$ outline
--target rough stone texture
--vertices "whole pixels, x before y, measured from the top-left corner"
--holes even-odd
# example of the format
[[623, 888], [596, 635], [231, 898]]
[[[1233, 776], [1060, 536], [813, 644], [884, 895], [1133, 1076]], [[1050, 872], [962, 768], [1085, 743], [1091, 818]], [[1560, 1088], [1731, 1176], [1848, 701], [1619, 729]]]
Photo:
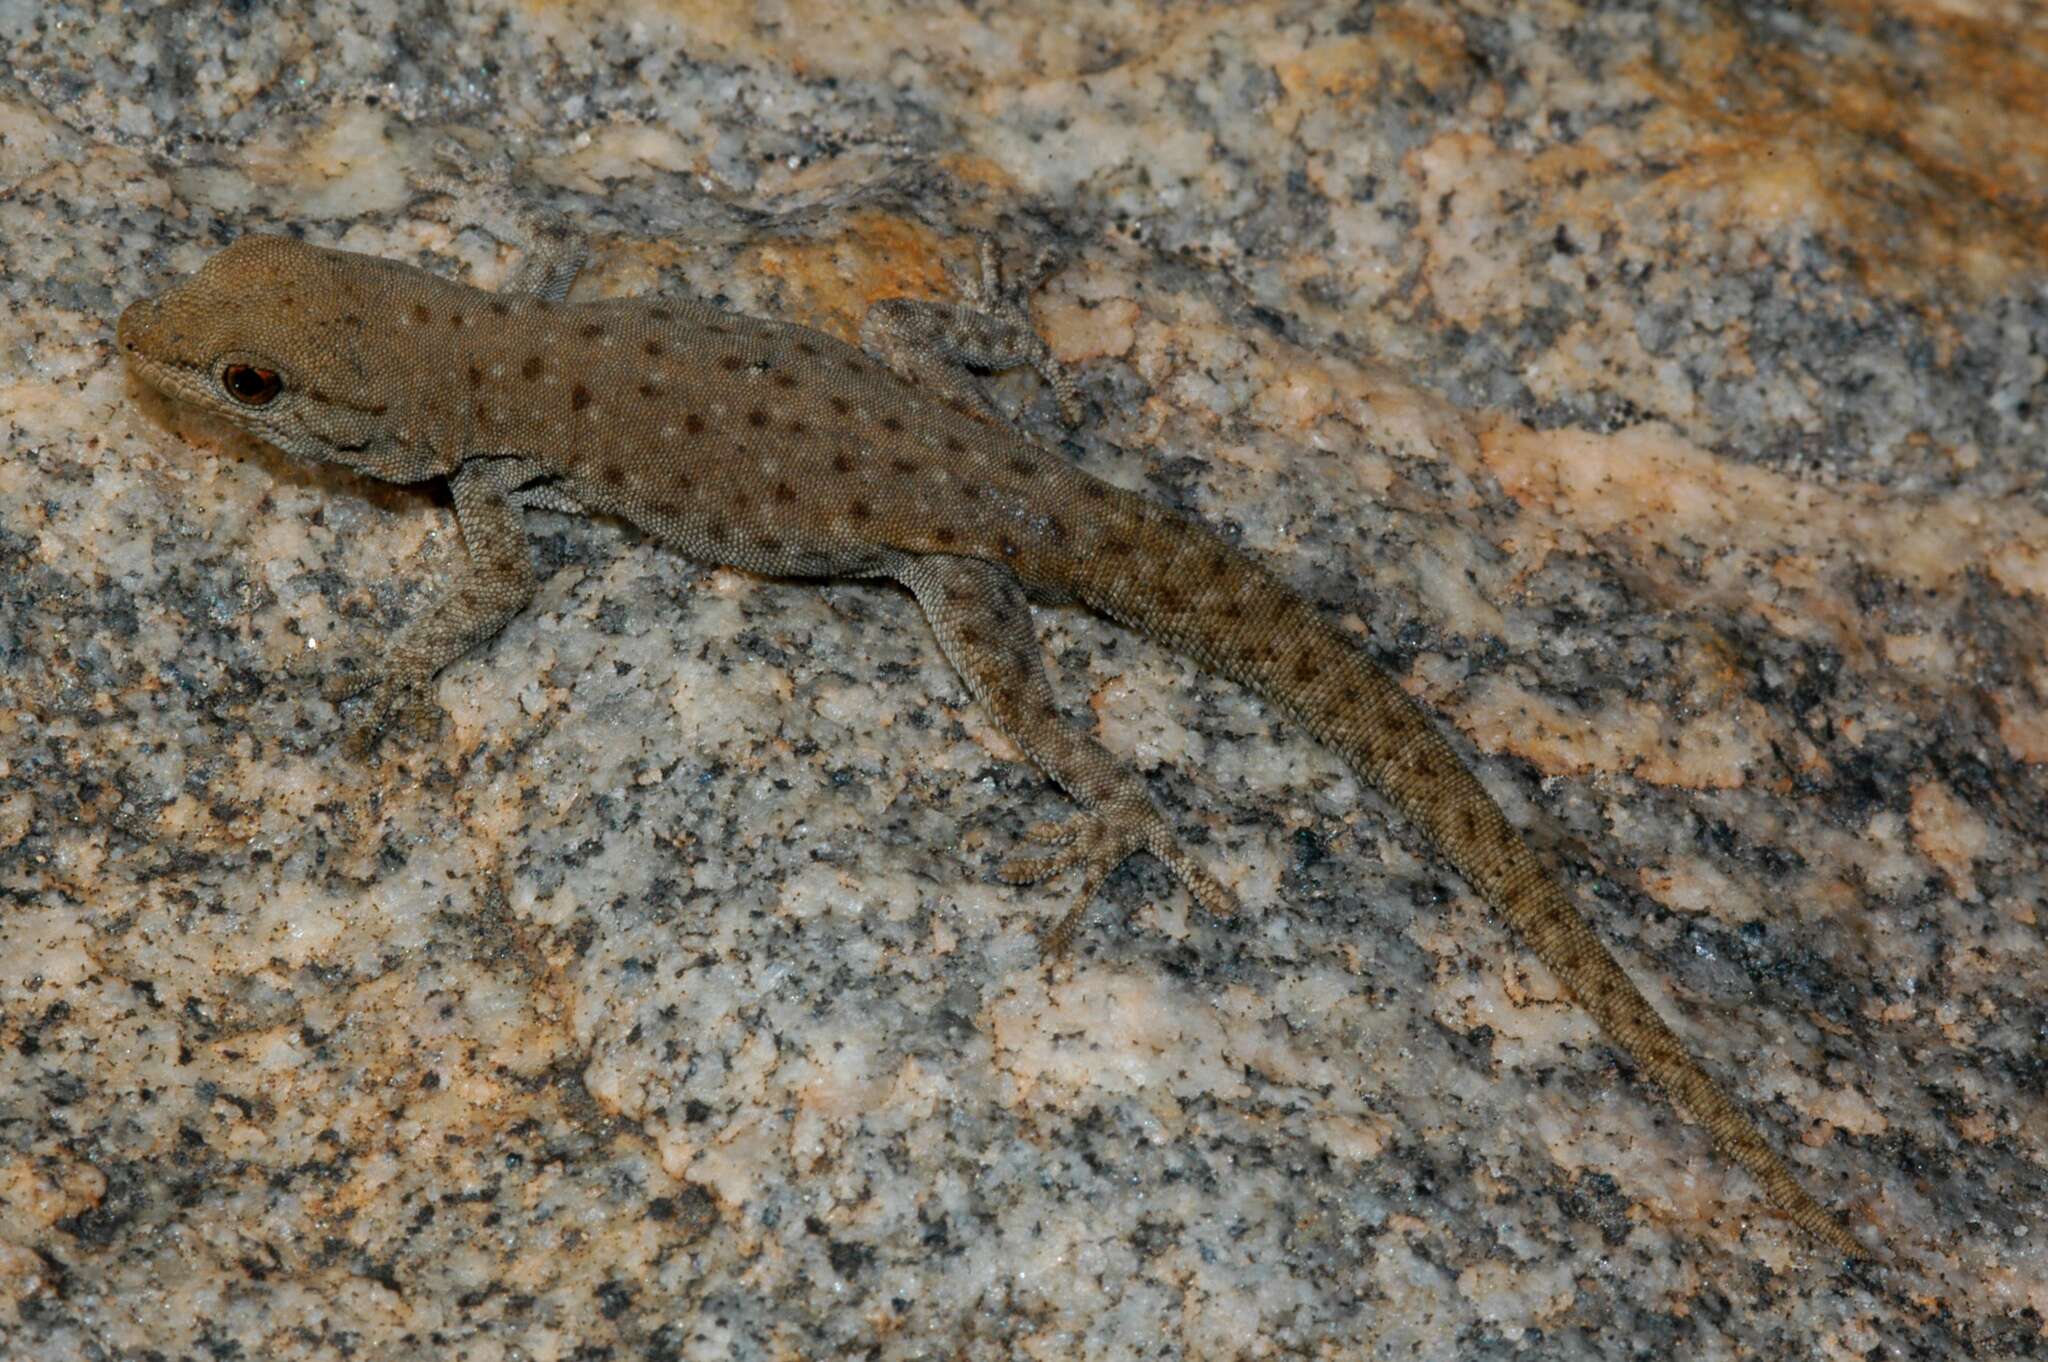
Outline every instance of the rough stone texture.
[[[2029, 4], [1789, 6], [979, 5], [108, 7], [0, 3], [0, 1176], [0, 1353], [10, 1358], [2005, 1357], [2048, 1353], [2048, 969], [2042, 955], [2048, 744], [2048, 30]], [[1358, 631], [1440, 711], [1663, 1010], [1779, 1136], [1818, 1193], [1901, 1255], [1890, 1271], [1827, 1263], [1611, 1055], [1550, 979], [1340, 766], [1234, 689], [1092, 618], [1046, 612], [1048, 655], [1248, 904], [1241, 921], [1210, 923], [1149, 863], [1114, 877], [1075, 961], [1049, 974], [1029, 935], [1064, 893], [990, 881], [1019, 824], [1061, 803], [989, 730], [900, 594], [703, 572], [608, 525], [540, 516], [542, 600], [497, 643], [447, 674], [440, 740], [360, 766], [309, 680], [333, 651], [416, 607], [416, 570], [458, 550], [433, 498], [299, 466], [142, 393], [110, 348], [118, 306], [256, 227], [498, 278], [504, 254], [419, 213], [406, 184], [445, 132], [516, 155], [533, 195], [597, 232], [589, 294], [686, 290], [849, 334], [871, 298], [942, 293], [969, 227], [1070, 253], [1036, 304], [1095, 407], [1071, 457], [1229, 527]], [[1047, 431], [1045, 395], [1022, 379], [1002, 386]]]

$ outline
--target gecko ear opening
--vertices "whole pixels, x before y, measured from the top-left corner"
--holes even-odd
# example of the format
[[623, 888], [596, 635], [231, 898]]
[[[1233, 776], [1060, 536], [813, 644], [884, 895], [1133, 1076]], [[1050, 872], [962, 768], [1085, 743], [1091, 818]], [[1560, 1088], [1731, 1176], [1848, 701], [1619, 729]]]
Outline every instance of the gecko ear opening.
[[220, 375], [221, 387], [231, 399], [245, 406], [258, 407], [267, 406], [282, 392], [284, 385], [282, 377], [277, 371], [244, 363], [232, 363], [223, 368]]

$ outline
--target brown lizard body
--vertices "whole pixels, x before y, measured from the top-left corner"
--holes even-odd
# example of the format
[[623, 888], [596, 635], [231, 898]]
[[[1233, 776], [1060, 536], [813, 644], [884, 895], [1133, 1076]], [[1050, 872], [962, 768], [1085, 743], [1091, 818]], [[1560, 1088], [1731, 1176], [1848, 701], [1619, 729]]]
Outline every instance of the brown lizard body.
[[1800, 1226], [1845, 1255], [1875, 1256], [1805, 1192], [1747, 1115], [1699, 1068], [1423, 712], [1338, 629], [1257, 563], [1197, 523], [1085, 474], [1000, 421], [965, 368], [1035, 364], [1073, 417], [1074, 393], [984, 259], [975, 308], [892, 300], [870, 312], [860, 349], [804, 327], [743, 318], [688, 300], [562, 301], [584, 257], [580, 243], [557, 230], [530, 253], [508, 293], [485, 293], [404, 265], [274, 237], [246, 236], [162, 296], [133, 303], [120, 320], [119, 344], [148, 383], [218, 414], [289, 453], [401, 483], [449, 479], [469, 571], [403, 634], [376, 673], [337, 680], [333, 693], [373, 689], [366, 739], [428, 705], [433, 676], [523, 610], [537, 587], [521, 512], [533, 508], [613, 514], [693, 558], [769, 574], [896, 579], [916, 595], [945, 652], [999, 727], [1081, 806], [1067, 823], [1030, 830], [1057, 849], [1003, 866], [1004, 878], [1024, 883], [1081, 865], [1082, 894], [1046, 939], [1060, 951], [1104, 877], [1134, 850], [1159, 855], [1207, 909], [1231, 912], [1233, 896], [1181, 847], [1133, 770], [1064, 718], [1055, 705], [1026, 601], [1079, 601], [1252, 688], [1326, 742], [1403, 813], [1522, 936], [1610, 1035]]

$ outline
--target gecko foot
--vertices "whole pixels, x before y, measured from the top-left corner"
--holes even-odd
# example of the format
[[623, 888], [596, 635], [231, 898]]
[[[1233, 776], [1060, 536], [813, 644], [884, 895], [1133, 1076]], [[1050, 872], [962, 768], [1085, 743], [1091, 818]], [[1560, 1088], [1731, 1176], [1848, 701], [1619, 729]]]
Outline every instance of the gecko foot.
[[387, 736], [396, 735], [409, 744], [420, 744], [432, 739], [439, 727], [443, 711], [425, 685], [417, 684], [393, 670], [371, 666], [330, 675], [320, 684], [323, 697], [335, 704], [366, 693], [371, 698], [367, 710], [350, 731], [345, 746], [350, 756], [361, 761], [370, 757]]
[[998, 327], [1004, 340], [1007, 360], [1032, 364], [1054, 393], [1063, 423], [1070, 428], [1080, 426], [1083, 414], [1079, 391], [1067, 369], [1055, 359], [1031, 321], [1026, 300], [1061, 264], [1059, 252], [1049, 247], [1039, 253], [1021, 280], [1007, 282], [998, 245], [992, 234], [975, 233], [976, 269], [972, 276], [954, 270], [955, 282], [971, 311], [992, 324], [988, 340], [993, 343]]
[[1221, 917], [1236, 912], [1236, 897], [1181, 847], [1171, 830], [1151, 806], [1110, 806], [1082, 812], [1062, 821], [1031, 825], [1023, 833], [1029, 839], [1060, 848], [1049, 856], [1013, 858], [997, 869], [999, 877], [1013, 885], [1037, 882], [1078, 865], [1085, 869], [1081, 891], [1066, 915], [1041, 935], [1043, 954], [1053, 960], [1067, 951], [1091, 901], [1108, 875], [1134, 852], [1148, 851], [1159, 857], [1205, 909]]
[[512, 188], [517, 163], [508, 152], [478, 153], [451, 135], [434, 142], [431, 155], [443, 173], [418, 173], [408, 176], [413, 190], [429, 197], [414, 207], [420, 215], [458, 229], [473, 227], [521, 253], [517, 265], [500, 286], [499, 292], [533, 295], [561, 303], [589, 256], [586, 238], [563, 218], [528, 206]]
[[901, 375], [968, 403], [995, 420], [1004, 418], [972, 371], [994, 371], [1027, 364], [1035, 368], [1056, 397], [1062, 423], [1070, 427], [1080, 425], [1085, 409], [1075, 381], [1033, 328], [1026, 302], [1030, 290], [1055, 258], [1043, 253], [1022, 288], [1006, 283], [994, 239], [980, 234], [974, 272], [950, 270], [963, 302], [943, 303], [894, 297], [877, 301], [862, 320], [861, 345]]

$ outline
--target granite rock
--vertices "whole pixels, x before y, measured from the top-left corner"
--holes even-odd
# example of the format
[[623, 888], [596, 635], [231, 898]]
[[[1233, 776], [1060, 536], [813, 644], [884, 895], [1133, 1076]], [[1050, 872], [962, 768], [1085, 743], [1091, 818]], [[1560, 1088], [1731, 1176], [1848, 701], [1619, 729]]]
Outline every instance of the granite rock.
[[[2022, 2], [1688, 6], [1000, 4], [85, 6], [0, 3], [0, 1328], [7, 1358], [2014, 1357], [2048, 1353], [2048, 972], [2042, 953], [2048, 744], [2048, 31]], [[1658, 1005], [1890, 1267], [1829, 1262], [1642, 1083], [1465, 886], [1336, 762], [1240, 691], [1093, 617], [1043, 612], [1055, 682], [1246, 902], [1240, 919], [1207, 921], [1149, 861], [1111, 879], [1073, 960], [1048, 970], [1032, 937], [1074, 886], [1006, 887], [990, 875], [1024, 823], [1064, 807], [967, 698], [902, 592], [705, 571], [606, 523], [533, 516], [543, 587], [535, 608], [440, 682], [449, 717], [435, 740], [353, 762], [315, 678], [410, 615], [460, 549], [443, 499], [298, 464], [142, 390], [111, 348], [117, 311], [246, 230], [281, 230], [494, 283], [508, 250], [436, 220], [411, 185], [446, 135], [513, 159], [527, 196], [588, 226], [598, 250], [578, 296], [684, 291], [850, 336], [876, 297], [944, 294], [972, 230], [1066, 258], [1034, 306], [1091, 399], [1090, 423], [1066, 438], [1028, 375], [997, 384], [1020, 418], [1096, 474], [1218, 522], [1339, 619], [1428, 702]]]

